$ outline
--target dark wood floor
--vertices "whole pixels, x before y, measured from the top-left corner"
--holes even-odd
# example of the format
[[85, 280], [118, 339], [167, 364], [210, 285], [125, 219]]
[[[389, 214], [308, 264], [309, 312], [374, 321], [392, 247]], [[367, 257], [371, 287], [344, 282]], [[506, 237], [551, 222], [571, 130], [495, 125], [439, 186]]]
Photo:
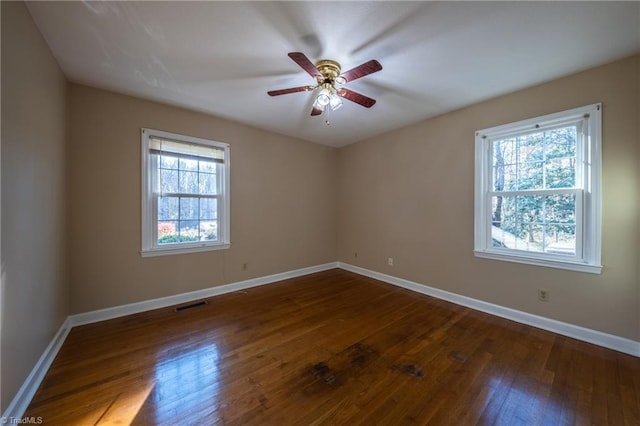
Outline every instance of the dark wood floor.
[[155, 425], [210, 425], [405, 424], [464, 425], [474, 424], [525, 425], [585, 424], [606, 425], [640, 425], [640, 359], [451, 304], [337, 269], [210, 299], [208, 305], [179, 312], [163, 309], [72, 329], [25, 415], [42, 417], [46, 425], [136, 424]]

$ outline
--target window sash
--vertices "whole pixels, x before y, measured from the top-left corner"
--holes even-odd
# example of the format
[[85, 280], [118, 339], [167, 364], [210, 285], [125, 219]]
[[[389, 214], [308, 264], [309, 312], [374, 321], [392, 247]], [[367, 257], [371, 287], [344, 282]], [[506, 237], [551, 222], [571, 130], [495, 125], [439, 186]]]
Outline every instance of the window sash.
[[[488, 175], [489, 189], [495, 186], [493, 173], [494, 147], [495, 143], [511, 138], [521, 137], [542, 132], [547, 132], [563, 128], [575, 126], [576, 130], [575, 163], [575, 182], [573, 188], [585, 188], [585, 180], [586, 176], [585, 169], [587, 165], [585, 159], [589, 157], [584, 153], [587, 146], [585, 139], [585, 128], [588, 117], [583, 116], [577, 119], [575, 118], [551, 125], [542, 125], [536, 124], [535, 129], [522, 133], [514, 132], [510, 132], [498, 135], [493, 134], [487, 139], [488, 151], [488, 166], [487, 171]], [[519, 157], [515, 163], [504, 164], [506, 166], [514, 166], [519, 169], [528, 162], [520, 162]], [[547, 185], [547, 178], [545, 166], [542, 167], [543, 179], [543, 185]], [[543, 158], [537, 162], [545, 163], [548, 159], [544, 154], [543, 149]]]
[[[161, 222], [158, 216], [159, 202], [160, 197], [196, 198], [201, 199], [217, 199], [218, 216], [215, 221], [220, 224], [220, 211], [224, 209], [224, 202], [222, 198], [219, 194], [223, 193], [222, 186], [222, 179], [216, 178], [216, 194], [174, 192], [163, 192], [160, 183], [159, 162], [160, 156], [165, 155], [174, 158], [183, 158], [201, 161], [216, 161], [216, 176], [220, 175], [222, 171], [223, 158], [218, 161], [208, 156], [200, 155], [192, 155], [175, 152], [180, 150], [193, 149], [200, 153], [205, 153], [207, 149], [199, 151], [197, 147], [209, 148], [201, 145], [173, 142], [171, 146], [172, 151], [163, 150], [159, 151], [150, 149], [151, 168], [150, 173], [152, 180], [152, 219], [154, 223], [152, 231], [153, 248], [196, 246], [208, 243], [210, 244], [218, 242], [224, 237], [219, 226], [216, 240], [210, 240], [190, 242], [159, 243], [158, 227], [158, 223]], [[157, 143], [164, 142], [164, 140], [152, 139]], [[193, 221], [201, 222], [199, 218]]]
[[[551, 189], [547, 190], [535, 190], [513, 191], [504, 192], [498, 191], [491, 191], [486, 194], [485, 205], [485, 236], [483, 249], [488, 252], [505, 253], [512, 253], [523, 256], [532, 257], [538, 257], [552, 259], [562, 258], [573, 261], [581, 261], [584, 257], [583, 241], [584, 191], [580, 189]], [[551, 253], [523, 250], [508, 248], [494, 247], [492, 235], [493, 225], [492, 198], [498, 196], [508, 197], [521, 196], [537, 196], [570, 195], [575, 195], [575, 237], [576, 239], [575, 254], [571, 255], [567, 254]]]

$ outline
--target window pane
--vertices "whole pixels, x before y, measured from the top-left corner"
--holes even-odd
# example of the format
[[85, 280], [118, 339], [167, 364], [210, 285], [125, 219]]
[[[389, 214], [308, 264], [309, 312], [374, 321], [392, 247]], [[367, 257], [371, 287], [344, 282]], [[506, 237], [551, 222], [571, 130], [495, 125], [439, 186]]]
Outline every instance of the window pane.
[[217, 193], [216, 182], [216, 175], [208, 173], [199, 173], [199, 192], [202, 194], [210, 194], [212, 195]]
[[576, 198], [575, 194], [564, 194], [562, 195], [549, 196], [545, 201], [545, 222], [546, 226], [545, 231], [544, 252], [573, 255], [576, 255]]
[[495, 141], [493, 145], [493, 166], [516, 164], [516, 141], [513, 137], [512, 139], [504, 139]]
[[524, 163], [519, 166], [518, 173], [518, 190], [541, 189], [543, 188], [543, 162], [534, 162], [532, 163]]
[[180, 220], [198, 219], [199, 213], [199, 198], [192, 198], [180, 197], [180, 205], [179, 209], [180, 213]]
[[518, 238], [515, 240], [516, 244], [516, 249], [531, 252], [542, 252], [542, 245], [539, 240], [543, 231], [543, 226], [534, 222], [528, 222], [520, 224], [524, 232], [524, 238]]
[[537, 196], [518, 195], [514, 196], [492, 196], [492, 246], [532, 252], [551, 252], [567, 254], [575, 254], [576, 240], [575, 234], [576, 228], [576, 194], [559, 194], [561, 195]]
[[[496, 176], [495, 187], [495, 191], [513, 191], [517, 190], [517, 165], [506, 165], [500, 171], [500, 168], [496, 168], [494, 175]], [[502, 177], [502, 181], [498, 180]]]
[[158, 197], [158, 221], [175, 220], [179, 219], [179, 197]]
[[179, 228], [180, 242], [194, 242], [200, 240], [199, 235], [199, 221], [195, 220], [181, 220], [179, 223]]
[[533, 162], [539, 161], [543, 159], [543, 133], [537, 133], [518, 137], [517, 142], [518, 146], [517, 161], [518, 163]]
[[521, 223], [542, 223], [543, 207], [543, 196], [515, 196], [516, 210], [517, 220]]
[[179, 192], [183, 193], [194, 194], [199, 194], [198, 172], [189, 172], [181, 171], [179, 177]]
[[546, 197], [545, 204], [544, 217], [545, 223], [562, 225], [566, 224], [571, 225], [575, 225], [576, 221], [576, 216], [575, 212], [576, 204], [576, 198], [575, 194], [560, 194]]
[[158, 244], [168, 244], [178, 242], [178, 238], [179, 238], [177, 230], [178, 228], [178, 221], [158, 221], [157, 232]]
[[160, 169], [160, 193], [174, 193], [178, 192], [179, 185], [178, 184], [178, 171], [165, 169]]
[[207, 161], [200, 161], [199, 164], [199, 170], [200, 172], [209, 173], [215, 173], [216, 171], [216, 163]]
[[204, 198], [200, 200], [200, 207], [199, 220], [213, 220], [217, 219], [217, 204], [218, 200], [210, 198]]
[[546, 182], [546, 188], [571, 188], [575, 187], [575, 160], [572, 158], [559, 158], [557, 159], [548, 160], [545, 164]]
[[559, 129], [555, 129], [547, 132], [547, 136], [545, 148], [545, 158], [547, 159], [571, 157], [575, 159], [576, 150], [577, 126], [564, 127]]
[[217, 225], [217, 221], [200, 221], [200, 237], [202, 241], [216, 241], [218, 238]]
[[568, 225], [558, 226], [551, 225], [546, 227], [545, 240], [545, 252], [550, 253], [570, 255], [576, 255], [576, 241], [575, 226]]
[[185, 171], [198, 171], [198, 160], [180, 158], [179, 161], [179, 169]]
[[175, 157], [168, 156], [164, 155], [159, 155], [161, 156], [158, 156], [160, 160], [159, 166], [160, 168], [177, 170], [178, 168], [178, 159]]
[[169, 235], [175, 235], [177, 232], [177, 222], [175, 221], [158, 221], [158, 238], [163, 237]]

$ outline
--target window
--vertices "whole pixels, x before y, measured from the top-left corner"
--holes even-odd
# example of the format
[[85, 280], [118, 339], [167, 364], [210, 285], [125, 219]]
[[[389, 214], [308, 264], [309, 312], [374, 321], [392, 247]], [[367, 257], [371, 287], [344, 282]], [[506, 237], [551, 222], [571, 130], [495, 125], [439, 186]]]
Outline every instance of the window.
[[478, 131], [476, 135], [475, 208], [475, 255], [480, 257], [595, 273], [600, 273], [601, 181], [601, 103]]
[[142, 256], [153, 256], [229, 248], [229, 148], [227, 144], [150, 129], [142, 128]]

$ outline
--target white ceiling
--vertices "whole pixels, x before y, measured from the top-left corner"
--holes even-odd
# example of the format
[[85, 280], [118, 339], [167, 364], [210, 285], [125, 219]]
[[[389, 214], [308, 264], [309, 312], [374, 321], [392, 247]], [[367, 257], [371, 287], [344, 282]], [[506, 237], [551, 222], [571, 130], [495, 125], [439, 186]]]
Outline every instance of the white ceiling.
[[[332, 146], [341, 146], [470, 104], [640, 52], [640, 2], [400, 2], [394, 1], [320, 2], [81, 2], [28, 2], [27, 6], [68, 80], [198, 110], [268, 130]], [[266, 91], [314, 84], [314, 80], [286, 55], [294, 50], [305, 53], [311, 60], [336, 59], [345, 71], [373, 58], [382, 64], [384, 70], [349, 83], [346, 87], [378, 100], [370, 110], [348, 101], [331, 115], [331, 126], [325, 125], [323, 117], [310, 117], [312, 95], [309, 91], [269, 98]]]

